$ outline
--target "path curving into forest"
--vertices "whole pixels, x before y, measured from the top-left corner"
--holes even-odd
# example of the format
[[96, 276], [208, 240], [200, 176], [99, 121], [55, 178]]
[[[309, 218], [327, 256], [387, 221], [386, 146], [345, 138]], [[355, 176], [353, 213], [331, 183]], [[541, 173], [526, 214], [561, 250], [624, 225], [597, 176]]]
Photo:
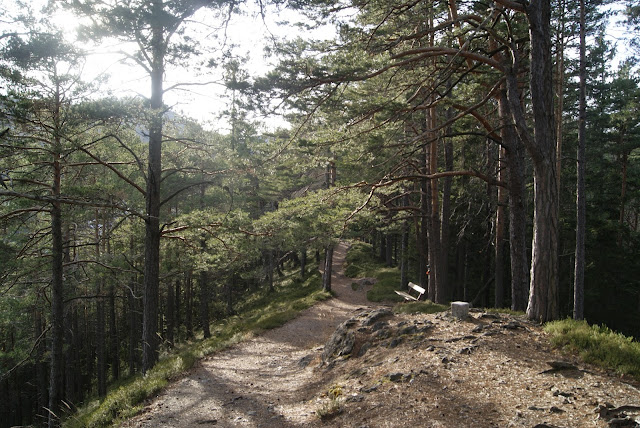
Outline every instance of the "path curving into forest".
[[332, 299], [318, 303], [281, 327], [268, 331], [263, 334], [205, 358], [186, 376], [174, 382], [147, 405], [142, 413], [122, 425], [128, 427], [195, 427], [199, 426], [234, 427], [288, 427], [311, 426], [320, 423], [314, 413], [318, 404], [311, 401], [322, 381], [322, 375], [315, 369], [324, 344], [339, 324], [353, 316], [355, 310], [369, 306], [366, 296], [367, 287], [360, 287], [355, 291], [351, 286], [353, 280], [344, 276], [344, 264], [348, 243], [339, 243], [334, 252], [334, 268], [332, 274], [332, 289], [335, 295]]

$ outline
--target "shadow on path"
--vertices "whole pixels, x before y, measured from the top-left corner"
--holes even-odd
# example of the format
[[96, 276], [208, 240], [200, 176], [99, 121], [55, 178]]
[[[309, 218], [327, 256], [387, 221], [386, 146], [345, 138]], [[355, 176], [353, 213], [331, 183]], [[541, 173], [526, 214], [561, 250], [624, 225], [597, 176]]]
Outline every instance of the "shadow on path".
[[357, 309], [369, 306], [366, 296], [366, 289], [352, 290], [352, 279], [345, 277], [343, 265], [348, 247], [347, 243], [340, 243], [334, 250], [332, 289], [335, 297], [326, 301], [318, 303], [284, 325], [204, 359], [190, 374], [174, 383], [147, 406], [142, 414], [122, 425], [129, 427], [176, 427], [199, 426], [236, 427], [281, 427], [314, 426], [319, 422], [313, 413], [315, 403], [308, 402], [322, 382], [322, 375], [313, 369], [322, 351], [322, 346], [340, 323], [351, 317]]

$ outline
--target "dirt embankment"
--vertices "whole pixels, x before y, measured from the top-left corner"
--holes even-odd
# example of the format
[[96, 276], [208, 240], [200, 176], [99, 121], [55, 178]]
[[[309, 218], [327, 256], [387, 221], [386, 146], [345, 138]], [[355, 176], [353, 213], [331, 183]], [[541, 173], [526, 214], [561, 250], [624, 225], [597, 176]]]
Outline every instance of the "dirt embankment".
[[[590, 427], [633, 426], [640, 413], [640, 391], [617, 378], [563, 357], [549, 347], [546, 336], [538, 326], [513, 317], [476, 312], [466, 321], [455, 320], [447, 313], [431, 315], [394, 315], [383, 306], [374, 306], [366, 301], [366, 285], [353, 291], [352, 280], [343, 276], [341, 269], [347, 246], [341, 245], [335, 250], [333, 288], [337, 297], [316, 305], [284, 326], [204, 359], [191, 373], [174, 383], [145, 407], [145, 412], [123, 425], [129, 427], [355, 427], [359, 428], [398, 427]], [[559, 360], [567, 364], [549, 365]], [[334, 412], [323, 420], [320, 415]]]

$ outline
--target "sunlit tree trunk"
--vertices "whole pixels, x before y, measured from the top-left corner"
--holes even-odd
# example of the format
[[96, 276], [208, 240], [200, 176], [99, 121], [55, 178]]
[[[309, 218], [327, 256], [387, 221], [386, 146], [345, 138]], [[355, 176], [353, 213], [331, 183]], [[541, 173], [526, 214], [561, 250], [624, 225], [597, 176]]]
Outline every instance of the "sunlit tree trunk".
[[[164, 59], [165, 52], [162, 21], [158, 18], [153, 28], [152, 47], [151, 82], [151, 119], [149, 129], [148, 167], [146, 193], [145, 250], [143, 320], [142, 363], [142, 370], [144, 374], [157, 363], [159, 342], [157, 333], [159, 296], [159, 272], [160, 250], [160, 201], [162, 144], [163, 114], [163, 93]], [[154, 0], [152, 6], [152, 13], [157, 17], [162, 16], [163, 10], [162, 0]]]

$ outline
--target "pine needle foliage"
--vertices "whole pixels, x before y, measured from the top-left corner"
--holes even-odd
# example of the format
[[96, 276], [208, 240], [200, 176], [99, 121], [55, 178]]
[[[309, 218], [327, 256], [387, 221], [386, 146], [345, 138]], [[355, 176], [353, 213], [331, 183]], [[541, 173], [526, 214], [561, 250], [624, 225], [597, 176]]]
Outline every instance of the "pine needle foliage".
[[545, 324], [545, 331], [551, 335], [551, 343], [555, 346], [569, 352], [576, 353], [586, 362], [614, 371], [620, 375], [629, 375], [640, 381], [640, 344], [631, 337], [615, 332], [603, 325], [590, 325], [585, 321], [578, 321], [571, 319], [560, 320]]

